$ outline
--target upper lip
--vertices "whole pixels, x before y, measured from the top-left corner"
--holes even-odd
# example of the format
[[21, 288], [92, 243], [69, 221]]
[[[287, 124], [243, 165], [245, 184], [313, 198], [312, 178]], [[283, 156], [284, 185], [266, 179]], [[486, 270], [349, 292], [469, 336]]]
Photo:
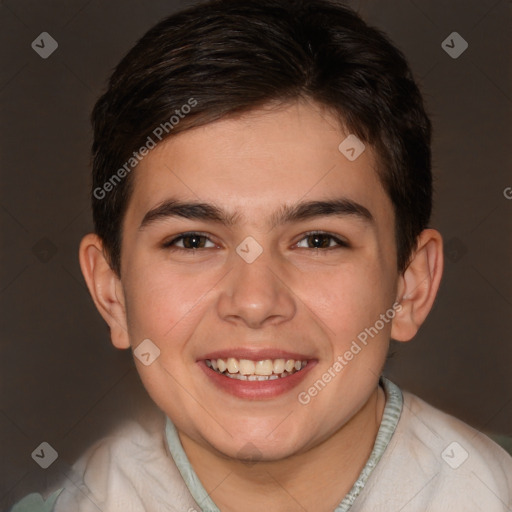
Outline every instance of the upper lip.
[[218, 350], [207, 354], [197, 359], [199, 360], [226, 359], [231, 357], [238, 359], [247, 359], [256, 361], [270, 359], [291, 359], [303, 361], [306, 360], [308, 361], [313, 359], [312, 357], [304, 354], [272, 348], [267, 348], [269, 349], [259, 347], [251, 348], [246, 347], [244, 348], [237, 348]]

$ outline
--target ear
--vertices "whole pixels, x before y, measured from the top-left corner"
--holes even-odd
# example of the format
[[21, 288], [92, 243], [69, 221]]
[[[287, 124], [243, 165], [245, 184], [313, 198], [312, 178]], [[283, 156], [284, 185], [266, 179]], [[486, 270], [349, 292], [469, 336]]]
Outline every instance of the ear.
[[391, 337], [397, 341], [406, 342], [413, 338], [426, 318], [431, 309], [438, 291], [442, 275], [444, 262], [442, 237], [438, 231], [433, 229], [426, 229], [418, 235], [417, 244], [410, 263], [407, 268], [399, 279], [397, 300], [403, 308], [398, 309], [392, 323]]
[[121, 280], [112, 269], [106, 259], [102, 241], [96, 234], [90, 233], [81, 240], [79, 251], [79, 259], [82, 272], [93, 300], [98, 310], [109, 326], [111, 335], [111, 340], [114, 346], [121, 349], [129, 348], [130, 344], [127, 329], [125, 300]]

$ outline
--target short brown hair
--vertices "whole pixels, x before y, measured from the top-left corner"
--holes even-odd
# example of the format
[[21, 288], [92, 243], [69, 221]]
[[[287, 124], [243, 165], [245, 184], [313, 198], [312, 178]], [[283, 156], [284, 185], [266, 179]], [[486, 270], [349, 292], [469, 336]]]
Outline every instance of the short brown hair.
[[[376, 150], [379, 158], [379, 177], [394, 206], [398, 270], [402, 271], [406, 268], [418, 235], [428, 224], [432, 209], [431, 142], [431, 123], [425, 111], [421, 95], [404, 56], [381, 31], [367, 25], [354, 11], [333, 0], [214, 0], [197, 5], [168, 17], [149, 30], [121, 61], [112, 74], [107, 91], [100, 97], [93, 110], [92, 121], [94, 131], [92, 205], [95, 231], [102, 238], [111, 267], [120, 275], [122, 223], [131, 194], [132, 181], [126, 162], [154, 136], [155, 129], [163, 126], [161, 139], [224, 117], [246, 112], [272, 102], [287, 102], [303, 97], [328, 107], [348, 130]], [[190, 105], [195, 102], [194, 107], [175, 124], [170, 121], [186, 105]]]

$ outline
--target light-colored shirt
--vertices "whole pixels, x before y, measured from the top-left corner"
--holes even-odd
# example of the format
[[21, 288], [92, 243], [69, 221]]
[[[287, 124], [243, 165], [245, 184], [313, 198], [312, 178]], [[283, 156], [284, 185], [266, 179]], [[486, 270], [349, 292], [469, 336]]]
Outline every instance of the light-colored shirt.
[[[429, 405], [411, 393], [401, 391], [395, 384], [383, 377], [380, 382], [386, 393], [386, 403], [381, 423], [371, 455], [349, 493], [342, 500], [334, 512], [458, 512], [512, 512], [512, 457], [489, 438], [457, 419]], [[184, 451], [175, 428], [170, 419], [162, 416], [161, 422], [149, 428], [130, 421], [109, 436], [94, 444], [75, 464], [66, 482], [44, 501], [40, 495], [33, 494], [26, 497], [13, 508], [14, 512], [220, 512], [202, 485]]]

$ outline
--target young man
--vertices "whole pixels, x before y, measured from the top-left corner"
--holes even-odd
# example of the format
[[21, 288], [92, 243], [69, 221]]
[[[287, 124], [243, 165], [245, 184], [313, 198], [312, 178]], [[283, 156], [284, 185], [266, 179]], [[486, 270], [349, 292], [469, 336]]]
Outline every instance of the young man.
[[93, 447], [75, 465], [76, 480], [64, 483], [43, 505], [58, 512], [259, 511], [504, 511], [512, 506], [512, 458], [497, 445], [477, 431], [397, 387], [381, 375], [391, 338], [405, 342], [413, 338], [432, 307], [440, 283], [443, 265], [441, 235], [428, 227], [431, 209], [430, 123], [403, 55], [385, 37], [336, 1], [216, 0], [172, 16], [149, 31], [119, 65], [94, 110], [93, 213], [96, 233], [85, 236], [80, 247], [80, 264], [94, 302], [110, 328], [113, 345], [132, 349], [143, 385], [162, 412], [161, 422], [150, 430], [131, 423]]

